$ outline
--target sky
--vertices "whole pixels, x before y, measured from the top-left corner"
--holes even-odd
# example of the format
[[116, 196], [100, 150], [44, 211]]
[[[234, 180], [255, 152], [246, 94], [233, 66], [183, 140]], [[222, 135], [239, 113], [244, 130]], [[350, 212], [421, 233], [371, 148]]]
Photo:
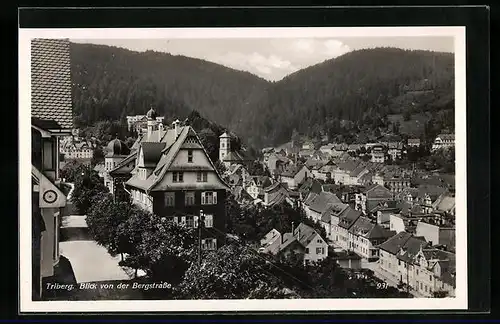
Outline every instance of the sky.
[[228, 67], [249, 72], [271, 81], [277, 81], [296, 71], [342, 55], [354, 50], [378, 47], [395, 47], [404, 49], [427, 50], [454, 53], [454, 38], [450, 36], [440, 36], [428, 37], [411, 36], [409, 37], [392, 37], [308, 38], [255, 38], [167, 39], [71, 39], [71, 41], [79, 43], [88, 43], [115, 46], [137, 51], [151, 50], [202, 59], [224, 65]]

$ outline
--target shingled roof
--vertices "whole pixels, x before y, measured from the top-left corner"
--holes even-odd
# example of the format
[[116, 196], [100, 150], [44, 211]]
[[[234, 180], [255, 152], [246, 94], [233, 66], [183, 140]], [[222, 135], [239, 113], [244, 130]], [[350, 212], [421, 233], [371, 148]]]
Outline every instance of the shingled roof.
[[66, 39], [33, 39], [31, 43], [31, 108], [32, 124], [43, 129], [50, 130], [69, 130], [73, 128], [71, 71], [70, 60], [70, 42]]

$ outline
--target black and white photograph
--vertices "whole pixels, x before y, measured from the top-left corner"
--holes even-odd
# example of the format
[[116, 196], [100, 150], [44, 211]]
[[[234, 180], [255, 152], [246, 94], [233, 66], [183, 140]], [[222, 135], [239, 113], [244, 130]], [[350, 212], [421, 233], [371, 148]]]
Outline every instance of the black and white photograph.
[[[19, 49], [21, 189], [20, 203], [21, 311], [162, 311], [440, 309], [465, 309], [467, 305], [467, 263], [465, 81], [465, 33], [463, 27], [290, 28], [19, 29]], [[28, 192], [28, 163], [31, 167], [31, 196]]]

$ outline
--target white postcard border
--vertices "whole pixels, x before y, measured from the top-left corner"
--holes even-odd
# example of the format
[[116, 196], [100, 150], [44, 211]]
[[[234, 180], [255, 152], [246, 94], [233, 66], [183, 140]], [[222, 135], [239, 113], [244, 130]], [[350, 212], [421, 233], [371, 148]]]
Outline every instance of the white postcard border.
[[[19, 238], [19, 262], [20, 272], [19, 289], [20, 293], [19, 308], [20, 312], [134, 312], [237, 311], [332, 311], [349, 310], [353, 311], [390, 310], [430, 310], [467, 309], [467, 227], [466, 136], [466, 84], [465, 27], [430, 27], [362, 27], [276, 28], [183, 28], [63, 29], [19, 29], [19, 192]], [[436, 299], [431, 298], [391, 299], [330, 299], [252, 300], [120, 300], [98, 301], [32, 301], [31, 252], [31, 199], [30, 188], [31, 181], [29, 172], [31, 156], [31, 131], [30, 104], [31, 100], [30, 75], [30, 40], [34, 38], [107, 39], [135, 39], [146, 38], [150, 39], [183, 38], [199, 39], [208, 38], [291, 38], [312, 37], [316, 38], [353, 37], [396, 37], [398, 36], [413, 37], [418, 36], [435, 37], [452, 36], [455, 41], [455, 107], [456, 199], [456, 278], [456, 297]]]

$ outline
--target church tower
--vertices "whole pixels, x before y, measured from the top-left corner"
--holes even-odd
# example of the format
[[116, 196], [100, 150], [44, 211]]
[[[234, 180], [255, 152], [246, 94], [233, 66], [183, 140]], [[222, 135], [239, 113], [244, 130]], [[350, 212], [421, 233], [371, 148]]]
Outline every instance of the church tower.
[[154, 109], [151, 106], [151, 109], [147, 112], [146, 117], [147, 115], [147, 137], [150, 138], [154, 130], [156, 130], [158, 122], [157, 121], [157, 115]]
[[220, 140], [219, 159], [222, 163], [224, 159], [230, 152], [230, 136], [225, 132], [220, 136]]

